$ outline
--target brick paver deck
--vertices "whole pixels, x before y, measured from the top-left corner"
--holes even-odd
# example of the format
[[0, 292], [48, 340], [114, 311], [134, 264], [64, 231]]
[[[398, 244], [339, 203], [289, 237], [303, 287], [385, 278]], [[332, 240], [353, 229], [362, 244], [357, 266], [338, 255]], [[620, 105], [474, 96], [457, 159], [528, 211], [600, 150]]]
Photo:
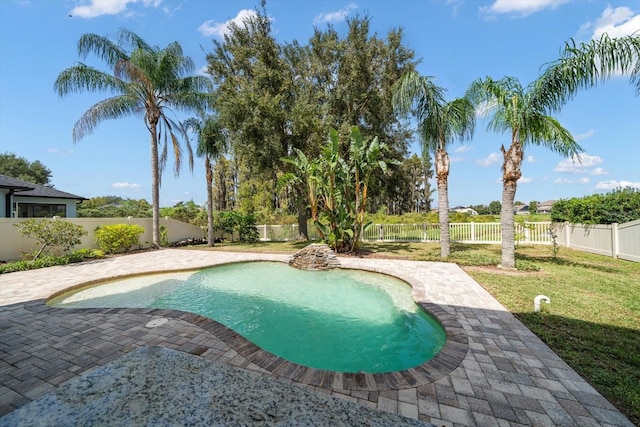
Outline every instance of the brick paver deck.
[[[232, 262], [258, 260], [287, 261], [288, 255], [253, 254], [167, 249], [73, 265], [0, 275], [0, 417], [53, 390], [64, 382], [98, 366], [103, 365], [138, 347], [159, 345], [287, 380], [312, 390], [322, 391], [370, 407], [443, 426], [542, 425], [609, 426], [633, 426], [626, 418], [471, 278], [454, 264], [339, 257], [343, 267], [365, 269], [395, 275], [413, 285], [414, 299], [438, 318], [447, 332], [447, 345], [436, 358], [417, 368], [386, 375], [349, 375], [304, 368], [269, 354], [213, 321], [200, 316], [172, 310], [136, 309], [57, 309], [44, 305], [46, 298], [63, 289], [108, 278], [153, 271], [176, 271]], [[147, 327], [150, 320], [166, 317], [169, 321], [157, 327]]]

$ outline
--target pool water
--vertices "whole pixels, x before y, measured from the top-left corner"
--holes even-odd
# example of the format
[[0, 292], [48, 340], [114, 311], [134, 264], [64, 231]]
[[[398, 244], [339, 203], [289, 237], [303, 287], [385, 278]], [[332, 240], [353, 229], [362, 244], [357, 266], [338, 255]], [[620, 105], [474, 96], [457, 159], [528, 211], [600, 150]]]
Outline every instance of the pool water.
[[109, 282], [55, 298], [48, 303], [57, 307], [135, 307], [175, 309], [199, 314], [218, 321], [264, 349], [287, 360], [310, 367], [341, 372], [360, 372], [377, 373], [397, 371], [420, 365], [430, 359], [444, 346], [445, 334], [438, 322], [416, 305], [411, 295], [411, 287], [403, 281], [384, 275], [357, 270], [301, 271], [277, 262], [252, 262], [219, 266], [192, 272], [156, 274]]

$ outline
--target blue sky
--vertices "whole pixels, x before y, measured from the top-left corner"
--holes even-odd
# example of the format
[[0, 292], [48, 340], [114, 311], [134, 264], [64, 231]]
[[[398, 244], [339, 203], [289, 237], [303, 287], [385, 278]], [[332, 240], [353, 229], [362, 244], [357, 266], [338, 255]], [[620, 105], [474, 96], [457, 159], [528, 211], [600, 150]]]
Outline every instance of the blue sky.
[[[246, 15], [258, 5], [258, 1], [137, 0], [0, 0], [0, 153], [10, 152], [32, 161], [39, 160], [53, 171], [52, 182], [56, 188], [88, 198], [107, 195], [150, 200], [151, 184], [149, 138], [141, 117], [106, 122], [75, 145], [70, 137], [73, 125], [88, 108], [108, 95], [102, 94], [78, 94], [59, 99], [52, 86], [59, 73], [79, 60], [75, 47], [80, 35], [89, 32], [113, 38], [120, 27], [132, 30], [154, 45], [163, 46], [178, 40], [200, 70], [206, 66], [205, 55], [226, 30], [226, 23]], [[421, 59], [420, 74], [433, 76], [448, 92], [449, 99], [462, 95], [473, 80], [482, 77], [516, 76], [524, 86], [539, 76], [541, 66], [558, 58], [565, 41], [572, 39], [585, 42], [606, 32], [611, 36], [622, 36], [640, 30], [640, 0], [611, 1], [563, 0], [472, 0], [320, 1], [268, 0], [267, 7], [278, 41], [307, 43], [315, 25], [323, 29], [329, 22], [339, 31], [345, 31], [347, 18], [369, 14], [373, 30], [383, 37], [390, 28], [403, 27], [406, 43]], [[627, 78], [619, 77], [579, 94], [556, 116], [585, 149], [581, 164], [536, 147], [528, 147], [515, 200], [526, 202], [575, 197], [608, 191], [622, 185], [640, 188], [640, 100]], [[486, 123], [480, 121], [472, 142], [451, 147], [450, 206], [484, 204], [501, 198], [501, 144], [509, 145], [509, 135], [486, 132]], [[173, 160], [169, 160], [161, 188], [161, 206], [171, 206], [180, 201], [206, 202], [206, 187], [202, 159], [196, 158], [193, 174], [184, 166], [178, 178], [173, 177]], [[103, 65], [91, 57], [86, 63]]]

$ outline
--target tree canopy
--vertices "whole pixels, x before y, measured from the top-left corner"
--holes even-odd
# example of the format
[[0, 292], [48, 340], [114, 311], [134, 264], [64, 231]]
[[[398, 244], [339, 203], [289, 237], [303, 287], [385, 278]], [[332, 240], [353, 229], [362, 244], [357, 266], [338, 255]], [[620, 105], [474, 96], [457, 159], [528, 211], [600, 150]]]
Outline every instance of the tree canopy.
[[16, 156], [15, 154], [6, 152], [7, 153], [0, 154], [0, 174], [8, 176], [41, 185], [51, 186], [51, 181], [52, 174], [51, 170], [38, 160], [31, 162], [25, 158]]

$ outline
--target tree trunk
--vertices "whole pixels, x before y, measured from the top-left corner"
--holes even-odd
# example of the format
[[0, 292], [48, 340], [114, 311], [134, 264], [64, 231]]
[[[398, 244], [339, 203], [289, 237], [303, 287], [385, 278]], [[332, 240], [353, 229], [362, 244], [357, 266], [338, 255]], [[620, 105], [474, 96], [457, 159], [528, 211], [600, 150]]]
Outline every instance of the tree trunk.
[[307, 201], [304, 194], [301, 192], [294, 190], [295, 194], [295, 203], [297, 211], [298, 233], [298, 240], [302, 240], [309, 241], [308, 229], [307, 220], [308, 222], [307, 207]]
[[503, 168], [503, 186], [501, 212], [501, 233], [502, 247], [501, 266], [505, 268], [515, 268], [515, 244], [514, 221], [514, 203], [518, 180], [521, 176], [521, 167], [523, 156], [523, 152], [521, 146], [517, 140], [517, 131], [513, 137], [512, 143], [508, 151], [501, 147], [504, 159]]
[[205, 166], [207, 186], [207, 227], [208, 225], [207, 243], [210, 248], [214, 246], [213, 214], [213, 173], [210, 160], [207, 155], [205, 158]]
[[159, 189], [160, 185], [158, 153], [157, 134], [156, 130], [157, 122], [153, 123], [150, 123], [151, 143], [151, 150], [152, 186], [152, 225], [153, 223], [152, 232], [153, 247], [154, 246], [159, 249], [161, 240], [160, 237], [160, 225], [159, 220], [160, 216], [159, 207]]
[[438, 205], [440, 228], [441, 258], [446, 259], [450, 254], [449, 212], [448, 188], [449, 158], [445, 149], [439, 149], [436, 154], [436, 168], [438, 191]]

